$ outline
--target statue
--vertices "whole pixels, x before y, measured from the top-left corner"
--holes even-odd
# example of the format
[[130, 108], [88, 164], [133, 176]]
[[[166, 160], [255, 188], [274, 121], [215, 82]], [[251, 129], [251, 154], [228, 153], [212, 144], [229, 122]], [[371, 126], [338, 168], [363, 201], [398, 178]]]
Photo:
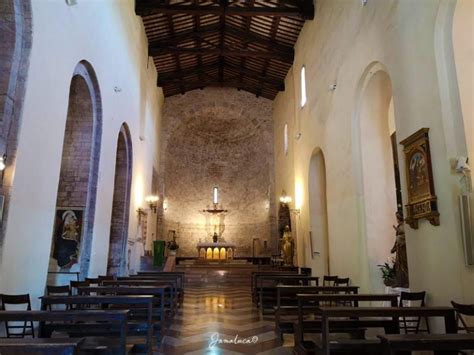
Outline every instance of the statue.
[[472, 192], [471, 171], [469, 164], [468, 165], [469, 159], [466, 157], [459, 157], [456, 163], [456, 171], [460, 176], [459, 184], [461, 193], [461, 195], [468, 195]]
[[395, 273], [396, 281], [394, 287], [408, 288], [409, 284], [408, 271], [408, 267], [406, 245], [403, 215], [399, 212], [396, 213], [397, 222], [397, 226], [393, 226], [396, 232], [396, 240], [394, 245], [392, 249], [391, 248], [391, 253], [396, 253], [394, 268], [395, 268]]
[[282, 256], [284, 263], [284, 265], [289, 266], [293, 266], [294, 245], [294, 241], [291, 235], [291, 232], [289, 226], [287, 225], [284, 230], [283, 236], [280, 243]]

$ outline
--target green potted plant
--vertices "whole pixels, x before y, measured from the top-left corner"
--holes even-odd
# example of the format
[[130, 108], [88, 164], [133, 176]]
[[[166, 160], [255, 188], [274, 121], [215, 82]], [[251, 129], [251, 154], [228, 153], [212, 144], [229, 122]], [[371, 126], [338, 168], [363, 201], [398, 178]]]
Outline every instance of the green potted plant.
[[394, 265], [391, 265], [387, 262], [382, 265], [378, 265], [378, 266], [382, 273], [382, 276], [384, 284], [385, 285], [389, 287], [393, 287], [393, 286], [396, 282], [396, 273]]

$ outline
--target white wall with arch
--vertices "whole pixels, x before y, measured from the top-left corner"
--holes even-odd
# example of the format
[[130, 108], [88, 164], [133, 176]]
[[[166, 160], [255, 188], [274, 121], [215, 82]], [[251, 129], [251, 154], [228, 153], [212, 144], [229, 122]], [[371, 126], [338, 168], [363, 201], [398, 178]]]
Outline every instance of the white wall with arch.
[[[434, 182], [441, 215], [441, 225], [437, 228], [423, 221], [417, 231], [406, 226], [407, 247], [411, 289], [416, 290], [427, 290], [430, 304], [448, 304], [451, 299], [472, 303], [474, 270], [464, 265], [457, 199], [459, 191], [458, 178], [451, 169], [451, 158], [463, 152], [464, 138], [462, 119], [453, 119], [461, 107], [459, 98], [457, 110], [452, 88], [452, 68], [446, 58], [454, 55], [449, 51], [446, 33], [439, 28], [450, 22], [448, 14], [439, 15], [442, 9], [453, 5], [452, 1], [428, 1], [406, 2], [390, 0], [382, 2], [369, 1], [365, 7], [359, 2], [316, 2], [316, 19], [306, 22], [295, 49], [295, 62], [285, 81], [286, 90], [278, 95], [274, 103], [275, 130], [284, 126], [284, 122], [297, 122], [299, 126], [289, 125], [291, 153], [285, 158], [278, 140], [275, 141], [276, 172], [276, 187], [293, 184], [293, 192], [303, 191], [300, 206], [301, 210], [296, 232], [299, 246], [305, 244], [311, 229], [308, 189], [309, 182], [308, 169], [314, 147], [322, 147], [325, 154], [327, 190], [330, 264], [332, 274], [351, 277], [353, 283], [358, 284], [363, 292], [383, 287], [381, 276], [373, 266], [387, 256], [395, 238], [391, 225], [396, 223], [394, 196], [385, 195], [379, 196], [360, 188], [372, 173], [375, 184], [393, 181], [393, 170], [389, 170], [389, 162], [380, 169], [374, 169], [370, 160], [388, 150], [389, 137], [396, 126], [398, 143], [423, 127], [430, 128], [430, 135]], [[387, 132], [385, 141], [374, 142], [380, 151], [365, 150], [369, 137], [361, 137], [355, 130], [361, 123], [359, 104], [364, 101], [360, 84], [369, 74], [365, 71], [374, 63], [384, 63], [384, 72], [389, 73], [391, 92], [376, 90], [380, 101], [380, 115], [366, 109], [376, 126], [365, 123], [367, 129]], [[383, 198], [385, 206], [392, 205], [391, 213], [383, 211], [384, 221], [373, 219], [370, 226], [366, 223], [368, 211], [372, 211]], [[306, 69], [307, 103], [302, 109], [299, 103], [299, 70], [303, 64]], [[407, 199], [402, 145], [397, 144], [401, 175], [403, 202]], [[367, 234], [380, 235], [382, 243], [368, 244]], [[373, 84], [382, 88], [385, 74], [377, 74]], [[298, 257], [301, 266], [308, 263], [308, 258]], [[376, 257], [368, 267], [369, 251]], [[335, 82], [337, 86], [335, 91], [327, 89]]]
[[330, 275], [329, 235], [328, 217], [327, 213], [326, 178], [326, 165], [323, 151], [317, 147], [313, 153], [309, 164], [308, 191], [310, 222], [310, 232], [307, 239], [308, 247], [305, 248], [305, 265], [313, 269], [315, 275], [323, 276], [324, 275]]
[[[140, 253], [134, 251], [139, 246], [137, 240], [137, 207], [144, 207], [144, 197], [151, 192], [152, 167], [158, 165], [158, 144], [163, 96], [160, 89], [156, 87], [156, 70], [147, 56], [147, 44], [141, 19], [135, 16], [133, 2], [107, 0], [79, 2], [74, 6], [69, 6], [64, 2], [32, 2], [32, 14], [34, 25], [34, 37], [26, 90], [14, 185], [0, 271], [0, 292], [11, 293], [30, 293], [36, 305], [37, 296], [43, 294], [47, 273], [52, 238], [56, 199], [68, 105], [69, 88], [73, 71], [78, 62], [86, 59], [95, 70], [101, 93], [103, 129], [98, 172], [97, 195], [88, 275], [92, 277], [106, 272], [112, 209], [117, 133], [124, 122], [128, 125], [133, 146], [133, 176], [131, 186], [130, 221], [128, 228], [128, 247], [131, 251], [131, 266], [135, 271], [139, 267]], [[116, 35], [110, 36], [111, 28]], [[143, 137], [139, 137], [142, 126]]]

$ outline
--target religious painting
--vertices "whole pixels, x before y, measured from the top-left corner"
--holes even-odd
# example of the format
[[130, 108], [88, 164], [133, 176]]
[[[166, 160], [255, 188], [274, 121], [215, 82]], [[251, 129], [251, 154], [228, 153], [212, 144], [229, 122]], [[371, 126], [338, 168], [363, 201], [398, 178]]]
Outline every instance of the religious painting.
[[54, 231], [53, 240], [53, 252], [52, 257], [56, 260], [59, 267], [63, 269], [68, 269], [79, 261], [79, 254], [83, 228], [83, 217], [84, 209], [80, 208], [68, 208], [58, 207], [56, 210]]
[[421, 219], [426, 219], [433, 225], [438, 226], [440, 222], [436, 196], [434, 186], [432, 170], [429, 140], [429, 128], [423, 128], [400, 143], [404, 146], [407, 185], [408, 191], [408, 202], [406, 206], [407, 214], [406, 222], [414, 229], [418, 229], [418, 221]]

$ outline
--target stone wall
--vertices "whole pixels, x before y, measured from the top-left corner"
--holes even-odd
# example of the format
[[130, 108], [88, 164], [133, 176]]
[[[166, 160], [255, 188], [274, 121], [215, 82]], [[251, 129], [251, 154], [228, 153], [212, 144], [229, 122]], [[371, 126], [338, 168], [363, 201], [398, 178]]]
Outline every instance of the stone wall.
[[[252, 94], [231, 89], [222, 89], [208, 88], [189, 92], [184, 95], [167, 98], [164, 107], [161, 169], [167, 206], [161, 228], [161, 238], [168, 239], [168, 230], [173, 229], [177, 230], [180, 247], [179, 256], [196, 256], [196, 243], [200, 241], [211, 241], [212, 227], [209, 227], [209, 218], [201, 211], [212, 206], [212, 190], [214, 186], [219, 186], [221, 206], [229, 211], [224, 219], [225, 229], [222, 235], [225, 241], [237, 243], [236, 256], [252, 256], [252, 239], [259, 238], [256, 244], [257, 254], [270, 254], [276, 239], [276, 219], [274, 215], [273, 130], [271, 101], [256, 97]], [[268, 246], [264, 249], [265, 240]]]
[[5, 153], [7, 166], [3, 173], [2, 182], [0, 186], [0, 193], [4, 198], [4, 207], [3, 214], [0, 219], [1, 226], [0, 231], [0, 261], [2, 254], [2, 250], [7, 223], [10, 200], [10, 195], [13, 183], [21, 119], [29, 61], [30, 52], [32, 43], [32, 22], [31, 5], [29, 0], [6, 0], [0, 2], [0, 122], [0, 157]]

